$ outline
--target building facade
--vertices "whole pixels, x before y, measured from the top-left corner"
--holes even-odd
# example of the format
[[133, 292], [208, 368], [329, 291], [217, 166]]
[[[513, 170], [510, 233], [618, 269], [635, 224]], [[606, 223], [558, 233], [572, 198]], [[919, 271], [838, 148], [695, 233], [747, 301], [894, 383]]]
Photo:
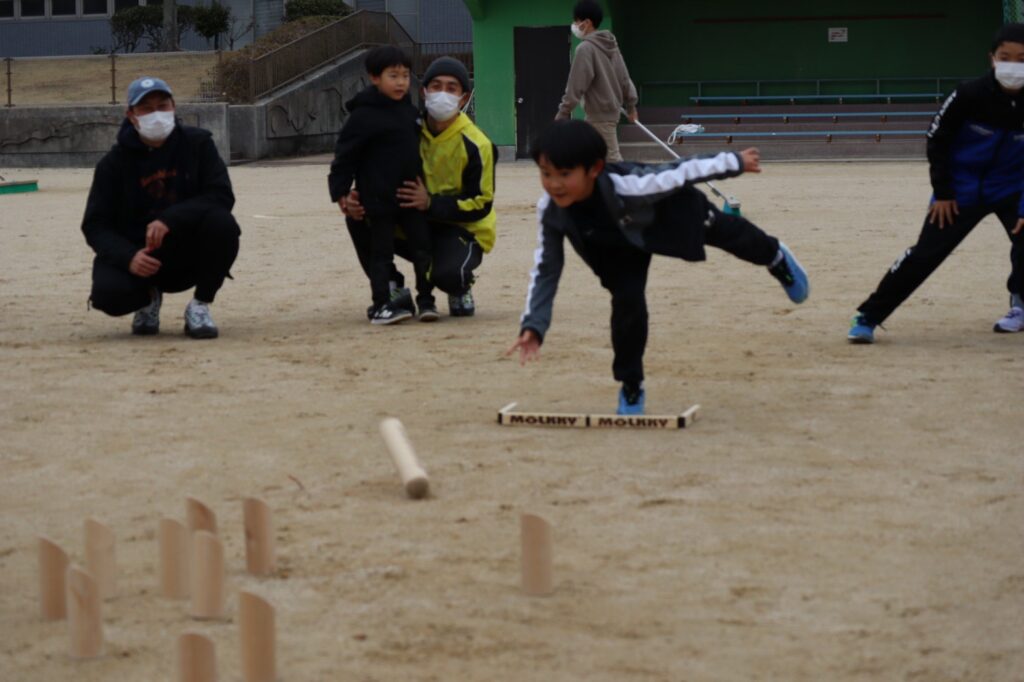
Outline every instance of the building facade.
[[[688, 104], [697, 87], [712, 88], [716, 94], [747, 94], [749, 88], [768, 86], [805, 92], [821, 80], [828, 88], [876, 88], [878, 79], [885, 79], [882, 87], [922, 92], [940, 86], [984, 72], [991, 37], [1003, 20], [1020, 20], [1020, 0], [963, 2], [959, 0], [776, 0], [770, 3], [759, 0], [602, 0], [607, 18], [601, 28], [611, 28], [617, 37], [634, 81], [641, 92], [641, 106], [677, 106]], [[532, 128], [555, 115], [574, 46], [569, 29], [574, 0], [464, 0], [473, 20], [477, 121], [497, 145], [523, 148]]]
[[[158, 0], [0, 0], [0, 57], [30, 57], [92, 54], [102, 50], [110, 50], [112, 43], [109, 19], [116, 11], [130, 7], [151, 4], [163, 4]], [[277, 27], [283, 19], [284, 0], [221, 0], [223, 4], [231, 9], [233, 20], [233, 33], [238, 36], [235, 46], [239, 47]], [[197, 35], [191, 33], [182, 37], [181, 45], [183, 49], [194, 50], [213, 49], [211, 45]], [[202, 4], [194, 0], [179, 0], [178, 5]]]

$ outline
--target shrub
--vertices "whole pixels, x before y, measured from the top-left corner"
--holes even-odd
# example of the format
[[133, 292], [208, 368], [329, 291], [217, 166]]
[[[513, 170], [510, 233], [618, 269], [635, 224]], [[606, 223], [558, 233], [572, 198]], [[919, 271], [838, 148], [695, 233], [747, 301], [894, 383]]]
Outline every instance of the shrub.
[[286, 6], [286, 16], [285, 20], [289, 22], [306, 17], [342, 17], [348, 15], [352, 10], [341, 0], [289, 0]]
[[231, 9], [216, 2], [208, 6], [197, 6], [193, 8], [194, 26], [194, 31], [208, 41], [213, 40], [215, 47], [219, 47], [219, 39], [220, 35], [228, 32], [231, 24]]

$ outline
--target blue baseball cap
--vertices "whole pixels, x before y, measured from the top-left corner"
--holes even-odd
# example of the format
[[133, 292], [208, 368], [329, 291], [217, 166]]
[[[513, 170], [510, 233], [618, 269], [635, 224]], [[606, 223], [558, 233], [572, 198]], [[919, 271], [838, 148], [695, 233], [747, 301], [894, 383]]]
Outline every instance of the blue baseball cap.
[[135, 80], [129, 85], [127, 98], [128, 100], [128, 106], [134, 106], [152, 92], [164, 92], [173, 98], [173, 94], [167, 83], [161, 79], [147, 76], [144, 76]]

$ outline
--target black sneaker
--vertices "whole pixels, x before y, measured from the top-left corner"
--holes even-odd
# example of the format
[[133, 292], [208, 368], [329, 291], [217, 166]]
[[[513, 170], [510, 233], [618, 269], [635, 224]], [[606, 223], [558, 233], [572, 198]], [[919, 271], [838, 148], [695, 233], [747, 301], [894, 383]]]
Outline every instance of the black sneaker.
[[159, 317], [162, 300], [162, 294], [159, 290], [154, 288], [151, 293], [151, 302], [146, 306], [136, 311], [133, 318], [131, 330], [133, 335], [155, 335], [159, 333], [160, 323]]
[[386, 325], [395, 324], [411, 318], [414, 315], [407, 309], [395, 307], [392, 303], [386, 303], [374, 309], [370, 321], [372, 325]]
[[471, 290], [467, 290], [465, 294], [458, 296], [449, 295], [448, 299], [450, 315], [454, 317], [466, 317], [475, 315], [475, 302]]
[[418, 319], [422, 322], [434, 322], [440, 319], [440, 315], [436, 306], [432, 303], [423, 303], [419, 305], [419, 312]]
[[392, 289], [390, 295], [390, 306], [406, 310], [415, 315], [416, 311], [416, 307], [413, 301], [412, 293], [409, 288], [402, 287]]

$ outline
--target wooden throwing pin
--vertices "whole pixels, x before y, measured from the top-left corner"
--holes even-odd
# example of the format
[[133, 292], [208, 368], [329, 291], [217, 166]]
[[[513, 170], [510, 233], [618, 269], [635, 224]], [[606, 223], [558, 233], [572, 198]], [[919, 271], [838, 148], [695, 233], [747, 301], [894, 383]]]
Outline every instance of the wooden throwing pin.
[[184, 524], [175, 519], [164, 518], [159, 521], [158, 533], [159, 555], [159, 586], [161, 596], [171, 599], [186, 599], [189, 595], [189, 533]]
[[540, 516], [529, 514], [521, 514], [521, 579], [523, 592], [530, 596], [543, 596], [551, 594], [553, 590], [552, 569], [552, 536], [550, 524]]
[[225, 577], [223, 545], [218, 537], [208, 531], [200, 530], [193, 533], [191, 557], [191, 596], [190, 615], [196, 619], [219, 619], [225, 615], [225, 594], [224, 585]]
[[239, 591], [239, 610], [238, 614], [243, 678], [244, 682], [273, 682], [277, 681], [275, 643], [275, 609], [263, 598], [251, 592]]
[[65, 551], [50, 539], [43, 537], [38, 537], [38, 547], [40, 599], [40, 613], [43, 620], [49, 621], [65, 619], [67, 615], [66, 600], [66, 576], [69, 564], [69, 559]]
[[104, 600], [116, 597], [116, 578], [115, 535], [107, 525], [91, 518], [84, 522], [85, 554], [86, 569], [95, 579], [100, 591], [100, 598]]
[[178, 637], [178, 682], [217, 682], [217, 673], [215, 647], [213, 641], [207, 636], [197, 632], [187, 631]]
[[101, 600], [99, 586], [94, 577], [85, 570], [73, 566], [68, 569], [66, 583], [70, 644], [69, 651], [73, 658], [82, 659], [99, 657], [103, 652], [103, 637], [101, 615]]
[[398, 419], [389, 417], [380, 422], [380, 431], [399, 474], [406, 492], [410, 498], [419, 499], [427, 496], [429, 492], [429, 483], [426, 472], [421, 465], [409, 440], [402, 424]]
[[216, 535], [218, 531], [216, 514], [204, 503], [193, 497], [187, 497], [186, 502], [186, 521], [189, 531], [193, 533], [199, 530], [204, 530]]

